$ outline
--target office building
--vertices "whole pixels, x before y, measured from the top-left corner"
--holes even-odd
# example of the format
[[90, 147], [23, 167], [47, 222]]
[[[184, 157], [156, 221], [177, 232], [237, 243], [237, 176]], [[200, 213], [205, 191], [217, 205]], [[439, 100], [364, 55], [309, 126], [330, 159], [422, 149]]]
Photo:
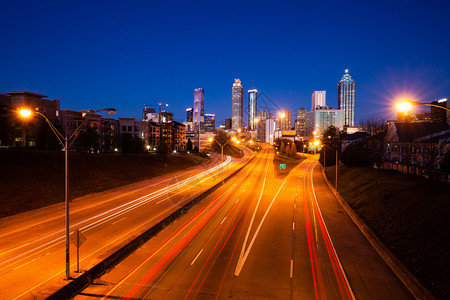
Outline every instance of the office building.
[[161, 114], [161, 122], [164, 123], [168, 123], [174, 121], [174, 114], [171, 112], [166, 111], [162, 111]]
[[230, 118], [226, 118], [225, 121], [225, 125], [224, 123], [225, 127], [225, 130], [231, 130], [232, 126], [232, 119]]
[[344, 114], [343, 110], [334, 110], [328, 107], [324, 108], [309, 112], [305, 112], [305, 132], [306, 136], [313, 136], [313, 132], [316, 131], [319, 138], [323, 132], [330, 126], [334, 126], [340, 130], [342, 130], [344, 126]]
[[278, 117], [278, 125], [277, 129], [280, 130], [291, 130], [292, 126], [292, 116], [291, 112], [287, 109], [285, 109], [284, 114], [284, 115], [282, 118], [279, 114]]
[[149, 119], [154, 119], [156, 114], [156, 116], [157, 116], [155, 108], [145, 107], [143, 109], [143, 115], [142, 120], [145, 121], [149, 121]]
[[193, 123], [194, 121], [196, 127], [200, 132], [204, 132], [205, 128], [204, 127], [204, 90], [203, 88], [199, 88], [194, 90], [193, 115], [194, 118]]
[[205, 114], [205, 132], [214, 132], [215, 130], [215, 114]]
[[193, 122], [193, 108], [187, 108], [186, 111], [186, 122]]
[[431, 106], [431, 121], [435, 123], [445, 123], [450, 122], [450, 111], [445, 110], [444, 108], [449, 108], [450, 108], [450, 103], [449, 98], [445, 98], [443, 99], [431, 102], [431, 104], [443, 107], [443, 108], [435, 107]]
[[311, 111], [315, 111], [316, 109], [320, 109], [320, 107], [324, 107], [326, 104], [326, 91], [314, 91], [314, 92], [312, 95], [312, 102]]
[[297, 112], [295, 122], [295, 135], [297, 139], [301, 138], [306, 136], [306, 130], [305, 126], [306, 118], [306, 114], [307, 110], [303, 107], [297, 110]]
[[256, 124], [255, 124], [257, 116], [257, 89], [253, 89], [248, 91], [248, 130], [252, 131], [256, 130]]
[[232, 87], [232, 130], [236, 130], [244, 128], [243, 127], [243, 88], [239, 79], [235, 79], [235, 81]]
[[338, 110], [344, 110], [344, 126], [350, 126], [350, 127], [354, 126], [355, 92], [355, 83], [348, 72], [348, 69], [346, 69], [344, 74], [338, 85]]

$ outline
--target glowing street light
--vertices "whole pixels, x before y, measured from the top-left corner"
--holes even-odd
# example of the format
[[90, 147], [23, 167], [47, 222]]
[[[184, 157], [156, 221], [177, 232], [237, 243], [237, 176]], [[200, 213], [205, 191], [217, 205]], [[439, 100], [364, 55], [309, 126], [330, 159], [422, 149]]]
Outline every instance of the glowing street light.
[[402, 101], [397, 102], [396, 106], [396, 110], [399, 112], [404, 112], [402, 113], [407, 114], [412, 109], [413, 105], [410, 101], [406, 100], [402, 100]]
[[[450, 109], [447, 107], [442, 106], [434, 104], [428, 103], [419, 102], [410, 100], [401, 100], [396, 103], [396, 109], [398, 112], [402, 112], [406, 114], [407, 112], [411, 110], [413, 106], [420, 106], [418, 105], [430, 106], [439, 108], [444, 109], [448, 111], [450, 111]], [[446, 99], [440, 99], [442, 100], [438, 100], [438, 102], [444, 100]]]
[[19, 114], [24, 118], [26, 118], [30, 117], [32, 113], [31, 110], [23, 108], [19, 110]]
[[[67, 132], [64, 137], [43, 113], [26, 108], [21, 108], [17, 113], [23, 118], [30, 118], [34, 114], [42, 116], [50, 127], [56, 136], [63, 147], [65, 154], [65, 208], [66, 242], [66, 279], [70, 279], [70, 242], [69, 237], [70, 233], [69, 218], [69, 187], [68, 156], [69, 148], [77, 137], [81, 129], [87, 122], [87, 118], [85, 118], [81, 124], [75, 130], [70, 137], [67, 137]], [[105, 112], [111, 115], [116, 114], [116, 109], [112, 108], [108, 108], [95, 111], [83, 111], [83, 118], [86, 114], [91, 113]], [[117, 152], [117, 149], [114, 150]]]

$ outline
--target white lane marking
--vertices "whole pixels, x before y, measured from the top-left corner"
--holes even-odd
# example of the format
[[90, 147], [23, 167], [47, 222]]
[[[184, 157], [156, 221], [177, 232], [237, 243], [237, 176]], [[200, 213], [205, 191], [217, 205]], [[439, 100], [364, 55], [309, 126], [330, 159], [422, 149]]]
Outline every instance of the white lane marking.
[[293, 260], [291, 260], [290, 263], [290, 278], [294, 277], [293, 276]]
[[158, 204], [159, 204], [167, 200], [168, 199], [164, 199], [162, 200], [155, 203]]
[[240, 200], [238, 198], [235, 203], [236, 203]]
[[222, 224], [225, 220], [227, 217], [226, 215], [221, 222], [220, 224]]
[[296, 209], [296, 202], [294, 205], [294, 209]]
[[293, 226], [292, 229], [295, 230], [295, 222], [293, 222]]
[[243, 194], [246, 190], [245, 188], [243, 191]]
[[192, 266], [200, 255], [202, 253], [203, 249], [201, 249], [197, 255], [191, 263], [190, 265]]
[[257, 204], [253, 212], [251, 220], [245, 237], [241, 251], [239, 256], [238, 265], [236, 269], [235, 275], [237, 276], [236, 274], [237, 270], [240, 265], [241, 259], [244, 255], [245, 251], [245, 248], [247, 244], [248, 239], [256, 214], [263, 194], [265, 186], [267, 175], [269, 164], [268, 162], [267, 164], [266, 171], [259, 199], [258, 200]]
[[282, 184], [274, 197], [271, 202], [257, 228], [249, 245], [249, 246], [245, 252], [244, 256], [239, 258], [235, 273], [235, 276], [239, 276], [241, 270], [247, 258], [259, 232], [274, 202], [282, 188], [287, 180], [287, 177]]
[[316, 165], [315, 163], [311, 171], [311, 182], [313, 194], [314, 196], [314, 200], [317, 206], [319, 213], [320, 218], [321, 218], [325, 228], [326, 232], [327, 235], [333, 250], [335, 256], [340, 268], [341, 272], [343, 275], [346, 284], [348, 288], [351, 295], [352, 299], [356, 299], [354, 295], [353, 291], [350, 285], [345, 272], [338, 256], [332, 240], [327, 227], [318, 203], [314, 187], [313, 176], [314, 169]]
[[115, 224], [121, 221], [126, 219], [128, 217], [125, 217], [117, 221], [112, 223], [113, 224]]

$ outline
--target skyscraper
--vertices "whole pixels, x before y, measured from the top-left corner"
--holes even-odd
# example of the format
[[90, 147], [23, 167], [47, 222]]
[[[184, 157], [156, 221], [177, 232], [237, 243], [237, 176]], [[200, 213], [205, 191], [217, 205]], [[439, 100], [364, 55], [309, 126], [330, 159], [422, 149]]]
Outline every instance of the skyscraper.
[[187, 117], [186, 122], [193, 122], [193, 108], [187, 108], [186, 111]]
[[256, 128], [255, 120], [257, 117], [257, 91], [256, 89], [252, 89], [248, 91], [248, 129], [252, 131], [257, 129]]
[[303, 108], [298, 109], [297, 112], [297, 116], [295, 122], [295, 128], [296, 134], [295, 132], [296, 137], [305, 137], [306, 135], [305, 125], [306, 119], [306, 114], [307, 110], [302, 107]]
[[215, 114], [205, 114], [205, 131], [208, 132], [214, 132], [215, 130]]
[[284, 112], [284, 116], [282, 118], [279, 114], [278, 119], [278, 130], [291, 130], [292, 126], [292, 116], [291, 112], [287, 109], [286, 108]]
[[204, 125], [204, 90], [203, 88], [199, 88], [194, 90], [194, 103], [193, 101], [194, 108], [194, 122], [196, 127], [198, 131], [203, 131], [205, 130]]
[[348, 72], [348, 69], [346, 69], [344, 74], [338, 85], [338, 109], [344, 111], [344, 126], [354, 126], [354, 116], [355, 94], [355, 83]]
[[314, 91], [314, 92], [312, 95], [312, 104], [311, 111], [315, 111], [316, 109], [320, 109], [320, 107], [322, 107], [326, 105], [326, 91]]
[[235, 81], [232, 88], [232, 130], [236, 130], [244, 128], [243, 127], [243, 88], [239, 79], [235, 79]]

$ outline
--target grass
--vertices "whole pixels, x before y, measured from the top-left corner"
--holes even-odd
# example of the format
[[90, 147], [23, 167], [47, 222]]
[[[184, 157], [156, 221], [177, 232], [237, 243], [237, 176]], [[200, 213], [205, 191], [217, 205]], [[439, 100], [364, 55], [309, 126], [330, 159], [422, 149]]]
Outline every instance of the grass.
[[[362, 168], [339, 166], [338, 173], [338, 191], [345, 200], [376, 234], [381, 240], [437, 298], [450, 298], [450, 234], [450, 210], [449, 185], [434, 183], [431, 189], [428, 180], [420, 177], [407, 176], [399, 173], [368, 168]], [[327, 167], [327, 176], [334, 185], [335, 167]]]
[[[276, 178], [282, 179], [288, 175], [290, 171], [306, 158], [305, 156], [301, 155], [297, 155], [297, 157], [293, 158], [276, 154], [273, 161], [275, 174]], [[280, 164], [284, 164], [285, 165], [285, 169], [280, 169]]]
[[[223, 150], [224, 154], [223, 152], [224, 155], [229, 155], [237, 158], [241, 158], [244, 156], [243, 148], [243, 146], [239, 147], [235, 146], [231, 144], [226, 144]], [[207, 147], [208, 151], [210, 151], [215, 152], [220, 154], [221, 152], [221, 148], [216, 144], [215, 144], [212, 146]]]
[[[29, 151], [21, 150], [2, 150], [0, 152], [0, 217], [3, 217], [46, 206], [64, 201], [64, 152]], [[193, 154], [185, 155], [180, 154], [163, 156], [153, 155], [84, 155], [70, 152], [69, 157], [69, 187], [71, 199], [98, 192], [154, 177], [163, 174], [183, 169], [200, 164], [209, 160]]]

